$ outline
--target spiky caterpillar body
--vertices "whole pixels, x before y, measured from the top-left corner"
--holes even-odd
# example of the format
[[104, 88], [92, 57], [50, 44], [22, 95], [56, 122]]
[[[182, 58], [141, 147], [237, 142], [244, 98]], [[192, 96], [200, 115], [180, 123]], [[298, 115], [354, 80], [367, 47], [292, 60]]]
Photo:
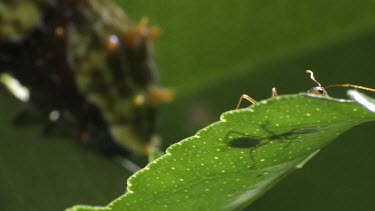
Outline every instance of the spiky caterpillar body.
[[[0, 4], [0, 71], [8, 72], [30, 91], [30, 97], [28, 101], [44, 118], [48, 118], [55, 124], [63, 125], [70, 128], [70, 132], [77, 133], [82, 141], [104, 153], [110, 155], [124, 154], [128, 151], [139, 154], [148, 154], [150, 149], [150, 143], [155, 135], [154, 128], [157, 105], [171, 100], [171, 91], [159, 88], [158, 80], [152, 54], [152, 41], [157, 33], [156, 29], [146, 27], [145, 22], [135, 25], [118, 6], [111, 1], [95, 0], [24, 0], [22, 1], [7, 1]], [[10, 13], [18, 10], [29, 11], [30, 18], [26, 19], [21, 16], [12, 20]]]

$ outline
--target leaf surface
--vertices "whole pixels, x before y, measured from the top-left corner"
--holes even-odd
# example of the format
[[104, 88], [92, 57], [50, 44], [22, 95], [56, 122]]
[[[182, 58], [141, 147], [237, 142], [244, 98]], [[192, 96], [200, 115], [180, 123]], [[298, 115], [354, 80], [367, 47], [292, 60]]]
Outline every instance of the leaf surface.
[[[156, 210], [161, 209], [174, 210], [178, 209], [189, 210], [232, 210], [242, 208], [252, 202], [294, 169], [301, 167], [322, 148], [344, 132], [352, 127], [365, 122], [375, 120], [375, 114], [358, 104], [352, 101], [313, 96], [305, 93], [301, 94], [280, 96], [262, 101], [248, 108], [229, 111], [223, 114], [219, 121], [201, 130], [194, 136], [173, 145], [167, 149], [167, 154], [151, 163], [144, 169], [132, 176], [128, 181], [128, 192], [110, 204], [105, 210]], [[71, 210], [92, 210], [88, 207], [81, 207], [77, 206]]]

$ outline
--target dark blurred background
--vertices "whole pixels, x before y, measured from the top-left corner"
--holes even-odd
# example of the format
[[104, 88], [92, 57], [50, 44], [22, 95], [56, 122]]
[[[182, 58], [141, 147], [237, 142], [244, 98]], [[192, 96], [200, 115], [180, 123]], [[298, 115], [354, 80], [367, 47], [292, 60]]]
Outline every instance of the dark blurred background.
[[[304, 71], [311, 68], [322, 85], [346, 82], [375, 88], [375, 1], [325, 0], [306, 1], [290, 0], [266, 1], [262, 0], [234, 1], [215, 0], [197, 1], [182, 0], [178, 1], [157, 0], [151, 1], [117, 0], [133, 20], [139, 20], [146, 15], [152, 24], [160, 27], [162, 34], [155, 44], [155, 52], [163, 86], [176, 88], [177, 94], [175, 101], [162, 107], [159, 114], [158, 131], [162, 137], [164, 148], [175, 142], [192, 135], [199, 129], [219, 119], [221, 113], [234, 108], [240, 95], [245, 93], [259, 100], [270, 97], [272, 87], [276, 86], [280, 94], [304, 92], [314, 85]], [[75, 204], [105, 205], [126, 190], [126, 179], [130, 174], [116, 163], [76, 146], [72, 140], [42, 137], [40, 126], [16, 129], [10, 124], [13, 116], [24, 106], [3, 90], [0, 95], [0, 210], [61, 210]], [[256, 211], [279, 210], [339, 210], [343, 211], [360, 210], [375, 210], [372, 200], [375, 193], [375, 169], [373, 165], [375, 144], [371, 131], [375, 124], [370, 123], [352, 129], [322, 151], [303, 168], [296, 171], [247, 209]], [[330, 96], [346, 98], [345, 89], [329, 89]]]

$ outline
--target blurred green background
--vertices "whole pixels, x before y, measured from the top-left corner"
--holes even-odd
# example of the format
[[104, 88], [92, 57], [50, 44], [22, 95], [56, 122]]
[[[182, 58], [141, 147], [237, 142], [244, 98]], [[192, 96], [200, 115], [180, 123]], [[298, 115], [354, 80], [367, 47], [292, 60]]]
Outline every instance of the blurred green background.
[[[304, 92], [314, 85], [305, 73], [306, 68], [314, 70], [317, 78], [323, 85], [348, 82], [375, 88], [375, 1], [367, 0], [358, 1], [344, 0], [318, 0], [312, 1], [284, 0], [266, 1], [262, 0], [234, 1], [215, 0], [197, 1], [182, 0], [178, 1], [157, 0], [151, 1], [117, 0], [135, 21], [147, 16], [151, 24], [161, 27], [162, 35], [155, 43], [155, 52], [163, 86], [176, 88], [177, 96], [174, 102], [161, 108], [159, 118], [158, 130], [164, 140], [164, 147], [192, 135], [200, 128], [219, 119], [220, 113], [234, 108], [240, 95], [245, 93], [259, 100], [270, 97], [272, 87], [276, 86], [280, 94]], [[10, 124], [12, 117], [24, 106], [3, 90], [0, 97], [0, 210], [61, 210], [75, 204], [105, 205], [126, 191], [126, 179], [130, 174], [116, 163], [76, 146], [72, 140], [42, 137], [40, 127], [16, 129]], [[343, 211], [360, 210], [375, 210], [372, 200], [375, 193], [375, 170], [373, 166], [375, 143], [370, 133], [375, 124], [371, 123], [357, 127], [346, 133], [335, 142], [324, 149], [302, 169], [295, 172], [253, 204], [248, 210], [266, 211], [271, 210], [339, 210]], [[346, 98], [345, 89], [334, 89], [329, 91], [332, 96]]]

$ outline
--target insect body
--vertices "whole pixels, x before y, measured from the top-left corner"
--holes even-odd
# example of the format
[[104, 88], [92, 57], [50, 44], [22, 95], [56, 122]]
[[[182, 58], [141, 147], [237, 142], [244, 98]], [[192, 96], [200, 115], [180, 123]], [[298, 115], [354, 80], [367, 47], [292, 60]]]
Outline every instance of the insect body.
[[[314, 74], [311, 70], [306, 70], [306, 73], [310, 74], [310, 76], [311, 80], [315, 82], [319, 86], [316, 86], [308, 90], [307, 93], [323, 96], [329, 96], [326, 90], [327, 89], [333, 87], [344, 87], [360, 89], [369, 91], [374, 92], [375, 92], [375, 89], [357, 85], [349, 84], [337, 84], [329, 85], [325, 87], [321, 86], [321, 84], [315, 79]], [[256, 104], [256, 100], [245, 94], [243, 94], [240, 98], [237, 104], [236, 108], [238, 109], [240, 106], [243, 99], [244, 99], [252, 103], [252, 104]], [[278, 96], [277, 95], [277, 91], [275, 87], [273, 88], [272, 89], [272, 97]]]

